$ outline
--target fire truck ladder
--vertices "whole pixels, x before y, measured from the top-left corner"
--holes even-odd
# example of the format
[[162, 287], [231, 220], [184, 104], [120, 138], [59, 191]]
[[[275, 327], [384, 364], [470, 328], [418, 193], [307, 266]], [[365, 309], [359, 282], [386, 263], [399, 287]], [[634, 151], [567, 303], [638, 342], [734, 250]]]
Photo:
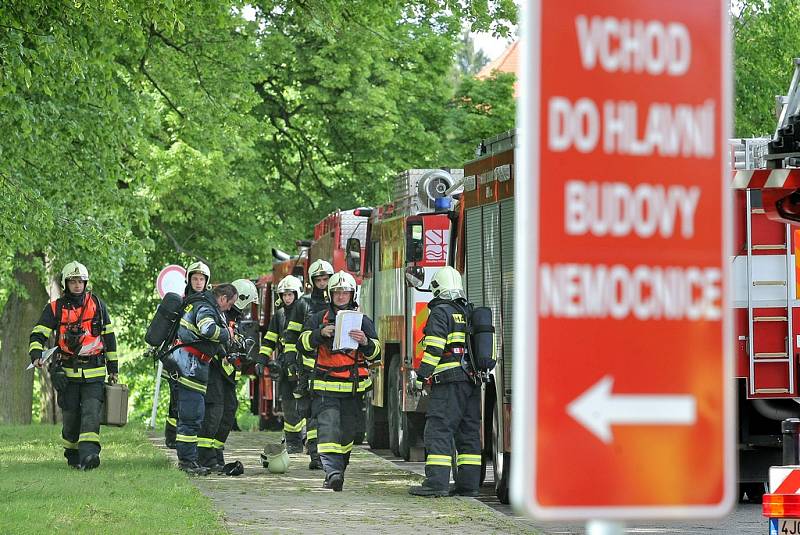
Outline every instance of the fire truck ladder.
[[[785, 225], [785, 242], [781, 244], [752, 244], [752, 215], [764, 215], [763, 208], [752, 208], [751, 189], [746, 191], [747, 213], [747, 264], [748, 296], [748, 319], [749, 337], [748, 342], [749, 364], [749, 395], [766, 394], [794, 394], [794, 363], [792, 347], [792, 286], [788, 275], [793, 272], [792, 258], [789, 250], [791, 242], [791, 232], [790, 225]], [[779, 280], [753, 280], [753, 251], [784, 251], [786, 269], [784, 278]], [[783, 352], [756, 352], [756, 345], [754, 337], [754, 324], [766, 322], [777, 322], [786, 324], [786, 341]], [[756, 369], [759, 364], [785, 364], [788, 369], [788, 388], [756, 388]], [[754, 306], [755, 299], [753, 294], [756, 287], [781, 286], [785, 287], [786, 303], [776, 306]], [[767, 308], [783, 310], [776, 315], [755, 315], [755, 309]]]

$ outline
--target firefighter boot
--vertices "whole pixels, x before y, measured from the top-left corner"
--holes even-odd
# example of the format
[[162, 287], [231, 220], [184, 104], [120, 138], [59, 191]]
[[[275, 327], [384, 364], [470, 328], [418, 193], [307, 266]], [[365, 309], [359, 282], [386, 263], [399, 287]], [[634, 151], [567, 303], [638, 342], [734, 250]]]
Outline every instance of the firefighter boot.
[[299, 438], [296, 440], [287, 440], [286, 445], [287, 453], [292, 454], [299, 454], [303, 453], [303, 446], [302, 442]]
[[68, 466], [72, 468], [79, 469], [80, 465], [78, 451], [77, 449], [69, 448], [65, 448], [64, 452], [64, 456], [67, 460]]
[[309, 470], [318, 470], [323, 468], [323, 466], [319, 454], [312, 454], [311, 457], [310, 461], [308, 466]]
[[91, 470], [99, 467], [100, 463], [100, 459], [99, 455], [95, 454], [88, 454], [84, 459], [79, 468], [84, 471]]
[[338, 472], [332, 472], [326, 480], [325, 488], [329, 488], [336, 492], [342, 492], [344, 478], [342, 473]]
[[479, 490], [469, 490], [465, 489], [457, 488], [455, 483], [450, 484], [449, 493], [450, 496], [457, 496], [472, 497], [474, 498], [479, 496]]
[[180, 470], [190, 475], [200, 476], [204, 476], [209, 474], [209, 468], [202, 466], [195, 461], [181, 461], [178, 466]]
[[408, 489], [408, 493], [415, 496], [428, 497], [445, 497], [450, 496], [449, 489], [436, 489], [422, 485], [420, 486], [413, 486]]

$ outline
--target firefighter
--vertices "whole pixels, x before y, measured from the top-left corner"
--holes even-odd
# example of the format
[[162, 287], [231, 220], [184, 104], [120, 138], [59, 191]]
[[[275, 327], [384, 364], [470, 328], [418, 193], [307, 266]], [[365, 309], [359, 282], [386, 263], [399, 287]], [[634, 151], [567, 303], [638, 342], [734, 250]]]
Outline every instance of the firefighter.
[[[169, 388], [169, 398], [168, 413], [165, 425], [165, 446], [171, 449], [175, 449], [176, 445], [176, 431], [178, 410], [177, 403], [177, 397], [175, 393], [177, 382], [170, 377], [166, 370], [162, 370], [162, 378], [167, 380]], [[207, 290], [210, 279], [210, 269], [205, 263], [198, 261], [188, 266], [185, 277], [186, 285], [184, 292], [184, 299], [194, 294]]]
[[[450, 266], [439, 269], [431, 284], [434, 299], [428, 305], [430, 311], [424, 330], [423, 357], [416, 372], [415, 388], [421, 390], [425, 381], [430, 382], [431, 386], [424, 433], [424, 441], [427, 454], [425, 469], [426, 477], [421, 486], [409, 487], [409, 493], [418, 496], [446, 496], [450, 495], [477, 496], [481, 469], [480, 408], [481, 391], [480, 383], [473, 380], [462, 364], [466, 359], [467, 315], [470, 309], [465, 297], [460, 274]], [[455, 442], [457, 471], [454, 488], [449, 487], [454, 442]]]
[[238, 279], [231, 283], [237, 290], [237, 300], [225, 314], [228, 325], [235, 334], [228, 346], [227, 355], [219, 353], [212, 359], [209, 370], [209, 377], [205, 400], [205, 407], [203, 423], [198, 438], [198, 463], [213, 471], [221, 473], [225, 464], [224, 455], [225, 443], [233, 427], [238, 406], [236, 387], [238, 371], [243, 365], [242, 359], [246, 356], [248, 349], [254, 346], [254, 341], [248, 341], [235, 330], [243, 314], [252, 303], [258, 303], [258, 295], [254, 284], [248, 279]]
[[[271, 319], [260, 349], [260, 364], [270, 366], [270, 374], [278, 380], [278, 390], [284, 417], [284, 437], [287, 451], [291, 454], [303, 452], [303, 430], [306, 425], [306, 418], [308, 399], [294, 396], [298, 378], [296, 355], [296, 343], [302, 328], [302, 318], [306, 315], [303, 311], [304, 304], [299, 299], [302, 294], [302, 282], [294, 275], [287, 275], [278, 283], [279, 307]], [[270, 361], [269, 357], [276, 351], [276, 357]]]
[[31, 332], [29, 350], [31, 361], [37, 368], [42, 368], [42, 353], [50, 335], [55, 331], [58, 348], [49, 366], [53, 385], [57, 391], [57, 401], [63, 416], [62, 437], [65, 449], [64, 455], [70, 467], [86, 470], [97, 468], [100, 463], [100, 428], [101, 412], [104, 401], [104, 381], [108, 372], [108, 383], [117, 383], [118, 365], [115, 336], [106, 306], [102, 300], [88, 289], [89, 274], [87, 268], [79, 262], [70, 262], [63, 269], [61, 275], [61, 288], [64, 296], [49, 303], [44, 309], [38, 322]]
[[[312, 284], [311, 293], [303, 296], [300, 301], [304, 303], [304, 307], [298, 307], [298, 312], [304, 312], [304, 316], [299, 323], [304, 324], [311, 315], [327, 308], [328, 302], [326, 297], [328, 282], [333, 273], [333, 268], [330, 263], [322, 259], [318, 259], [312, 263], [309, 269], [309, 274]], [[307, 418], [307, 424], [306, 449], [310, 457], [309, 469], [314, 470], [323, 468], [317, 448], [317, 427], [316, 422], [311, 413], [310, 394], [308, 390], [309, 378], [309, 368], [298, 364], [299, 379], [293, 395], [307, 401], [302, 405], [308, 409], [303, 416]]]
[[328, 307], [312, 315], [306, 323], [298, 344], [298, 350], [302, 358], [303, 365], [311, 369], [312, 413], [317, 422], [318, 438], [318, 449], [325, 473], [324, 488], [341, 491], [343, 486], [345, 472], [361, 418], [364, 394], [371, 389], [372, 382], [367, 365], [379, 359], [381, 350], [375, 328], [370, 318], [364, 315], [359, 329], [349, 330], [349, 336], [359, 344], [356, 350], [333, 350], [336, 317], [339, 312], [359, 308], [355, 301], [356, 281], [349, 273], [341, 271], [331, 276], [327, 290], [330, 303]]
[[204, 417], [205, 403], [205, 395], [209, 378], [209, 368], [211, 360], [222, 351], [231, 338], [223, 313], [229, 311], [238, 298], [237, 288], [229, 284], [222, 284], [202, 293], [204, 299], [186, 306], [178, 330], [177, 348], [173, 353], [178, 375], [176, 390], [178, 405], [178, 413], [176, 443], [180, 469], [192, 475], [206, 475], [210, 470], [198, 463], [198, 437]]

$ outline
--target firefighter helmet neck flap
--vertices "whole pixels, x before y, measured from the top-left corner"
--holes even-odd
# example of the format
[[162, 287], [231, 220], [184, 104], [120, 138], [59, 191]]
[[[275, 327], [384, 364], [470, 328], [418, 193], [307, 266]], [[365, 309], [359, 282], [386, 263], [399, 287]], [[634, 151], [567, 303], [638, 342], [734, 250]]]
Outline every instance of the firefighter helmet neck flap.
[[448, 300], [467, 299], [463, 289], [461, 276], [453, 267], [447, 266], [440, 269], [433, 278], [431, 285], [434, 298], [438, 298]]
[[234, 304], [234, 308], [243, 313], [249, 305], [254, 303], [259, 304], [258, 292], [253, 282], [247, 279], [237, 279], [231, 283], [236, 289], [238, 293], [237, 301]]

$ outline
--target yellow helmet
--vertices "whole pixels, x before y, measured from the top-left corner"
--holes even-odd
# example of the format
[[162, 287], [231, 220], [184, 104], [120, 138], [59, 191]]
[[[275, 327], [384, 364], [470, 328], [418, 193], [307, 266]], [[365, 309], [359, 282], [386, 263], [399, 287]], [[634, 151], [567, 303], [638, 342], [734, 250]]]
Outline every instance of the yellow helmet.
[[465, 299], [466, 297], [463, 289], [461, 275], [457, 270], [449, 266], [442, 268], [435, 274], [431, 283], [431, 287], [434, 298], [438, 298], [450, 300], [461, 299]]
[[78, 278], [84, 281], [89, 281], [89, 273], [86, 266], [76, 261], [74, 261], [65, 265], [61, 274], [61, 282], [62, 290], [66, 290], [66, 280], [70, 278]]
[[190, 283], [191, 275], [194, 273], [202, 273], [206, 278], [206, 284], [208, 285], [211, 275], [209, 267], [204, 263], [199, 261], [193, 263], [189, 265], [186, 271], [185, 281], [188, 285]]
[[248, 279], [238, 279], [230, 283], [236, 288], [238, 295], [237, 301], [233, 305], [240, 311], [244, 311], [248, 305], [252, 303], [259, 304], [258, 292], [253, 282]]
[[334, 273], [332, 265], [328, 262], [322, 259], [318, 259], [313, 262], [309, 268], [309, 277], [312, 279], [318, 276], [325, 275], [332, 276]]

